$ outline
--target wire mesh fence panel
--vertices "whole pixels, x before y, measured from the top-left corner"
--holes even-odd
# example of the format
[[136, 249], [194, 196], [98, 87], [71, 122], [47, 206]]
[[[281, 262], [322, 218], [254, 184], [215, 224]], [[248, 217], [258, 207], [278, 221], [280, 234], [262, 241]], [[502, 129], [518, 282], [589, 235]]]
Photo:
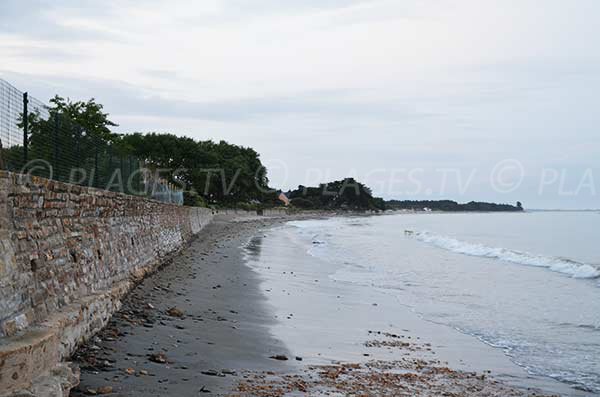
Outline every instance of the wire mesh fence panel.
[[108, 137], [84, 128], [58, 107], [50, 107], [23, 92], [0, 78], [0, 168], [15, 172], [25, 173], [71, 183], [139, 195], [149, 195], [145, 188], [141, 162], [131, 155]]
[[22, 92], [3, 80], [0, 80], [0, 167], [10, 170], [18, 170], [25, 164], [24, 151], [24, 135], [23, 130], [20, 124], [24, 100]]
[[163, 180], [154, 180], [150, 186], [150, 197], [154, 199], [162, 202], [175, 204], [179, 205], [183, 205], [184, 199], [183, 191], [174, 189], [174, 187], [169, 183]]

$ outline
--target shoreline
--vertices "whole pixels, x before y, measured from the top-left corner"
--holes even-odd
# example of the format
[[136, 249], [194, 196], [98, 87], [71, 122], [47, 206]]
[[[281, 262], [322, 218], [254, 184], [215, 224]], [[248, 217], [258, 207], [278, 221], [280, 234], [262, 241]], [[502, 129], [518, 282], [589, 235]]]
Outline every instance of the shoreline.
[[[273, 362], [269, 355], [290, 354], [283, 345], [269, 336], [268, 328], [273, 321], [259, 287], [260, 281], [252, 270], [243, 265], [243, 253], [239, 246], [261, 229], [293, 219], [315, 218], [320, 215], [311, 214], [291, 217], [256, 217], [231, 220], [216, 219], [169, 264], [142, 281], [123, 300], [123, 305], [104, 329], [79, 348], [72, 358], [81, 368], [80, 385], [71, 391], [72, 396], [103, 394], [130, 396], [198, 395], [199, 390], [209, 390], [211, 395], [227, 395], [238, 378], [236, 369], [240, 366], [268, 369]], [[271, 352], [265, 356], [264, 348]], [[159, 357], [164, 354], [164, 363]]]
[[[431, 324], [428, 332], [422, 327], [425, 320], [414, 318], [398, 325], [403, 332], [396, 334], [382, 323], [373, 322], [367, 334], [360, 324], [337, 335], [325, 323], [319, 324], [323, 311], [316, 310], [303, 313], [298, 303], [288, 299], [302, 291], [302, 304], [318, 302], [326, 294], [331, 302], [341, 297], [339, 286], [329, 285], [323, 279], [314, 289], [306, 288], [306, 283], [281, 275], [281, 269], [257, 269], [247, 264], [245, 245], [254, 237], [265, 238], [279, 226], [298, 217], [214, 221], [171, 265], [146, 279], [127, 296], [122, 307], [105, 329], [77, 352], [74, 358], [81, 367], [81, 385], [70, 395], [77, 396], [107, 393], [126, 396], [196, 395], [239, 396], [262, 395], [266, 396], [285, 395], [273, 390], [295, 390], [310, 396], [340, 382], [349, 387], [348, 392], [360, 390], [367, 378], [380, 373], [411, 372], [416, 378], [380, 376], [381, 387], [376, 395], [387, 395], [384, 385], [412, 383], [414, 395], [427, 395], [435, 390], [451, 390], [462, 395], [481, 395], [500, 396], [540, 395], [537, 389], [528, 390], [507, 385], [484, 372], [497, 358], [479, 365], [475, 376], [456, 354], [465, 346], [439, 346], [427, 339], [443, 326]], [[346, 289], [341, 305], [357, 316], [376, 311], [385, 316], [386, 310], [396, 310], [383, 303], [376, 304], [350, 296]], [[499, 351], [463, 335], [460, 339], [470, 340], [470, 358], [480, 353], [502, 355]], [[314, 277], [314, 272], [297, 269], [300, 277]], [[275, 285], [285, 292], [273, 293]], [[338, 374], [333, 378], [327, 375], [331, 370]], [[330, 317], [335, 318], [335, 311], [331, 305]], [[270, 358], [279, 356], [287, 361]]]

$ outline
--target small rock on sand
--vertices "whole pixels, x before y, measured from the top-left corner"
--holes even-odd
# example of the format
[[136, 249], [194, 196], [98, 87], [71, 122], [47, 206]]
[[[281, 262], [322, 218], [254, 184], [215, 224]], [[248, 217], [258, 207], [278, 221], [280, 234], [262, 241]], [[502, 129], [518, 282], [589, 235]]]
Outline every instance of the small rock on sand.
[[167, 313], [168, 315], [172, 317], [176, 317], [180, 318], [184, 316], [184, 312], [181, 310], [175, 307], [171, 308], [167, 311]]
[[166, 356], [162, 353], [158, 353], [156, 354], [152, 354], [149, 356], [149, 360], [153, 362], [163, 364], [167, 362]]
[[108, 394], [109, 394], [113, 392], [113, 388], [110, 386], [103, 386], [97, 389], [97, 393], [101, 395]]

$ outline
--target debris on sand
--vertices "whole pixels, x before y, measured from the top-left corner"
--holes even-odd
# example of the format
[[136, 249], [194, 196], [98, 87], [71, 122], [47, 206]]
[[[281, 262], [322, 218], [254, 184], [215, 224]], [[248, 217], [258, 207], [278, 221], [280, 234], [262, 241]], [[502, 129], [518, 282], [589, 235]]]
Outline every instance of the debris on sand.
[[110, 386], [103, 386], [97, 389], [97, 394], [102, 395], [109, 394], [113, 392], [113, 388]]
[[446, 367], [435, 365], [435, 362], [427, 362], [412, 358], [407, 358], [401, 361], [373, 361], [361, 364], [351, 363], [323, 366], [314, 366], [306, 368], [302, 373], [277, 375], [273, 373], [248, 373], [229, 397], [281, 397], [303, 393], [316, 396], [339, 395], [368, 397], [391, 396], [420, 396], [424, 397], [439, 396], [506, 397], [542, 396], [506, 386], [492, 379], [472, 373], [455, 371]]
[[158, 354], [153, 354], [149, 355], [149, 360], [156, 363], [163, 364], [167, 363], [167, 359], [164, 353], [156, 353]]
[[175, 307], [171, 307], [173, 308], [168, 309], [167, 314], [172, 317], [182, 318], [184, 316], [184, 312], [181, 310]]
[[226, 375], [218, 371], [214, 370], [208, 370], [206, 371], [202, 371], [201, 373], [208, 376], [223, 377]]

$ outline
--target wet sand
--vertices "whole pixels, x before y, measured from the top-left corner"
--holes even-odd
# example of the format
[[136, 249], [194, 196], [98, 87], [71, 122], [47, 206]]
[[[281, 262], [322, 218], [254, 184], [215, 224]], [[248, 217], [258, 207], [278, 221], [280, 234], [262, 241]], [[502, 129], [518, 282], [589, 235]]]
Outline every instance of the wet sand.
[[[289, 353], [281, 343], [270, 336], [269, 328], [275, 321], [266, 306], [256, 273], [242, 265], [242, 252], [238, 247], [259, 229], [281, 220], [252, 220], [245, 222], [216, 222], [208, 226], [201, 236], [173, 262], [145, 280], [125, 299], [122, 309], [113, 317], [108, 327], [79, 351], [74, 358], [81, 367], [81, 384], [71, 395], [88, 395], [111, 388], [114, 396], [168, 396], [225, 395], [239, 379], [238, 371], [248, 368], [263, 370], [286, 368], [286, 364], [272, 360], [269, 356]], [[150, 355], [163, 353], [167, 363], [152, 362]], [[180, 317], [167, 314], [172, 307], [181, 310]]]
[[118, 396], [228, 396], [341, 395], [428, 395], [507, 396], [540, 395], [540, 391], [526, 387], [539, 386], [552, 390], [553, 385], [533, 378], [519, 388], [508, 386], [493, 376], [498, 372], [508, 379], [517, 368], [498, 351], [439, 325], [428, 323], [398, 308], [398, 302], [376, 295], [356, 296], [347, 288], [328, 281], [320, 264], [307, 265], [300, 269], [288, 257], [274, 258], [277, 266], [260, 269], [245, 265], [245, 251], [239, 248], [251, 240], [250, 255], [259, 253], [261, 240], [274, 231], [264, 231], [285, 220], [261, 218], [242, 222], [214, 222], [172, 263], [144, 281], [130, 294], [107, 328], [81, 349], [73, 358], [81, 367], [81, 384], [71, 395], [108, 394]]

